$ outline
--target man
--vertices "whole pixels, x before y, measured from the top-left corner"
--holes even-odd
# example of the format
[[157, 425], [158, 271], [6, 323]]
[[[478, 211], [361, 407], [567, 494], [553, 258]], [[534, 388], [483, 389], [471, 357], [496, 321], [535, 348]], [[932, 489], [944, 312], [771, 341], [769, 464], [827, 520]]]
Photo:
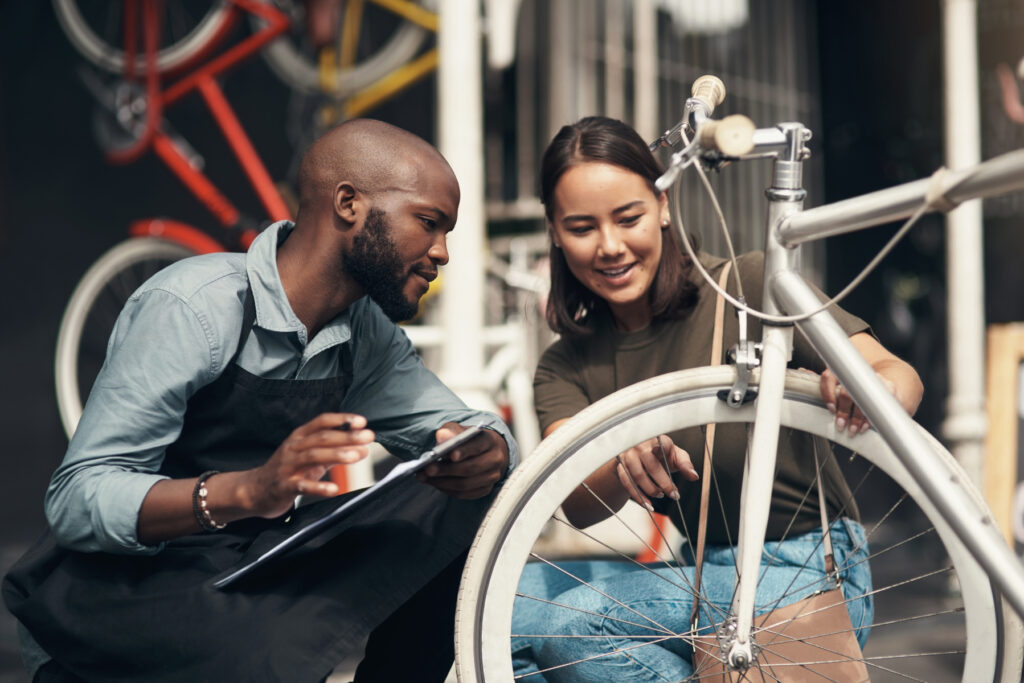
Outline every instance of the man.
[[[406, 131], [373, 120], [356, 120], [340, 125], [315, 142], [302, 159], [299, 181], [300, 209], [295, 223], [276, 223], [257, 237], [247, 254], [217, 254], [188, 259], [159, 273], [130, 298], [113, 331], [106, 360], [65, 457], [46, 493], [46, 511], [53, 535], [28, 553], [4, 580], [4, 599], [22, 624], [34, 680], [227, 681], [320, 681], [373, 630], [356, 680], [442, 680], [452, 662], [451, 623], [462, 558], [491, 490], [517, 458], [509, 433], [496, 416], [469, 410], [426, 369], [394, 321], [409, 318], [447, 257], [446, 237], [456, 220], [460, 192], [452, 170], [434, 147]], [[361, 510], [330, 538], [289, 557], [231, 590], [215, 591], [208, 582], [338, 504], [336, 485], [322, 478], [329, 467], [364, 459], [373, 440], [408, 458], [462, 430], [467, 423], [490, 428], [395, 491], [389, 499]], [[327, 497], [323, 502], [293, 510], [298, 495]]]

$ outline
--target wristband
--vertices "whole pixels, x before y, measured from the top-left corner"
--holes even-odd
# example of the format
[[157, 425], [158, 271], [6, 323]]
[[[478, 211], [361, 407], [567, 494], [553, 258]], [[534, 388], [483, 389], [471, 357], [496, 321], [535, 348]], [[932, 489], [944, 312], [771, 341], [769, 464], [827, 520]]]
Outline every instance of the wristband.
[[209, 510], [207, 501], [208, 491], [206, 485], [206, 481], [214, 475], [220, 472], [213, 470], [205, 472], [199, 476], [195, 485], [192, 498], [194, 515], [201, 528], [205, 531], [210, 532], [214, 532], [222, 529], [226, 527], [226, 523], [218, 523], [213, 519]]

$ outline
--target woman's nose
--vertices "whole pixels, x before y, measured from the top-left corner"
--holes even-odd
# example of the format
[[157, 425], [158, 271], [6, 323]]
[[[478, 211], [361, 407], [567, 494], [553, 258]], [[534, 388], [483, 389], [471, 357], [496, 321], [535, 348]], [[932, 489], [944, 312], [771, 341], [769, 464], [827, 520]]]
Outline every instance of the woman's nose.
[[600, 254], [604, 256], [616, 256], [623, 252], [624, 245], [616, 229], [614, 228], [605, 227], [600, 230], [600, 239], [598, 247]]

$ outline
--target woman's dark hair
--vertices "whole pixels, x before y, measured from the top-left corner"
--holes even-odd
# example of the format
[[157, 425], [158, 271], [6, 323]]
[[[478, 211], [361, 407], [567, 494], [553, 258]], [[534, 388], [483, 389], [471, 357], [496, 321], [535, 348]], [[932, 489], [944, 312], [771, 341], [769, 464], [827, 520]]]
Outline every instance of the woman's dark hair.
[[[572, 168], [583, 163], [598, 162], [612, 164], [642, 176], [656, 197], [661, 194], [654, 183], [664, 170], [635, 129], [620, 121], [606, 117], [592, 116], [562, 127], [548, 146], [542, 158], [540, 196], [548, 220], [553, 221], [555, 187], [563, 175]], [[571, 273], [562, 251], [551, 242], [550, 249], [551, 290], [547, 302], [546, 318], [551, 329], [562, 335], [581, 336], [591, 332], [583, 321], [607, 303], [588, 289]], [[678, 318], [685, 314], [695, 302], [697, 287], [690, 279], [691, 260], [684, 251], [677, 231], [671, 228], [664, 231], [661, 258], [650, 291], [650, 303], [654, 321]]]

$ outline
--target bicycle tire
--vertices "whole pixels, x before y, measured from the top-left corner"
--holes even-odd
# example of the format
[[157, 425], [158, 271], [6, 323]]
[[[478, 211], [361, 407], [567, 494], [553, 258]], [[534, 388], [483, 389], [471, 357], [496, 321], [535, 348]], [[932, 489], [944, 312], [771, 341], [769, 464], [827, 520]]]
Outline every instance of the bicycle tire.
[[179, 244], [151, 237], [129, 239], [116, 245], [100, 257], [88, 270], [76, 286], [65, 309], [59, 328], [55, 357], [55, 380], [58, 409], [66, 435], [70, 440], [80, 419], [84, 402], [106, 354], [106, 345], [118, 314], [131, 294], [146, 280], [165, 266], [196, 253]]
[[[179, 24], [180, 31], [169, 37], [168, 42], [159, 47], [156, 59], [158, 72], [164, 74], [184, 68], [215, 45], [234, 22], [234, 12], [225, 0], [200, 3], [203, 13], [196, 18], [181, 15], [181, 2], [168, 3], [168, 12], [179, 12], [178, 19], [165, 21], [164, 25]], [[79, 6], [79, 0], [53, 0], [54, 9], [61, 28], [77, 51], [91, 63], [107, 71], [119, 74], [125, 71], [125, 56], [121, 44], [114, 40], [121, 35], [116, 15], [120, 8], [120, 2], [102, 3], [108, 27], [110, 38], [99, 34], [92, 23]], [[140, 50], [134, 69], [137, 74], [144, 74], [146, 67], [144, 50]], [[110, 27], [111, 22], [118, 26]]]
[[[512, 612], [519, 576], [538, 537], [562, 500], [589, 474], [616, 453], [661, 433], [716, 422], [751, 423], [754, 414], [752, 403], [734, 410], [718, 398], [720, 391], [731, 387], [735, 372], [729, 367], [693, 369], [657, 377], [624, 389], [588, 407], [543, 442], [509, 478], [483, 522], [469, 554], [458, 599], [456, 622], [456, 664], [460, 681], [513, 681], [510, 647]], [[790, 370], [781, 412], [783, 425], [823, 437], [851, 449], [900, 485], [924, 514], [947, 553], [962, 594], [964, 652], [957, 658], [960, 671], [950, 674], [950, 680], [1020, 682], [1022, 630], [1020, 619], [995, 593], [984, 572], [943, 521], [874, 429], [854, 437], [835, 432], [834, 420], [821, 403], [816, 376]], [[868, 639], [864, 655], [872, 680], [925, 680], [936, 683], [942, 676], [931, 672], [923, 678], [907, 677], [906, 669], [941, 660], [900, 657], [892, 658], [882, 650], [901, 641], [897, 636], [879, 640], [878, 634]], [[935, 465], [945, 469], [951, 483], [967, 490], [976, 508], [963, 513], [987, 515], [987, 508], [951, 455], [929, 436], [936, 454]], [[950, 615], [913, 615], [909, 624], [932, 637], [934, 624], [949, 628]], [[878, 623], [884, 599], [895, 605], [897, 594], [880, 591], [876, 581], [876, 621], [872, 628], [895, 633], [892, 623]], [[884, 576], [884, 555], [872, 546], [872, 574]], [[886, 583], [890, 590], [908, 590], [898, 580]], [[913, 548], [918, 539], [903, 542]]]
[[[340, 69], [328, 92], [324, 90], [316, 57], [303, 49], [301, 32], [305, 26], [304, 19], [298, 13], [302, 9], [295, 3], [283, 3], [293, 8], [285, 11], [291, 16], [292, 33], [283, 35], [270, 43], [262, 52], [269, 67], [281, 81], [296, 91], [308, 95], [322, 95], [329, 94], [331, 98], [340, 100], [348, 98], [378, 81], [413, 58], [419, 50], [429, 33], [426, 29], [409, 22], [402, 22], [391, 36], [368, 57], [358, 62], [350, 68]], [[249, 20], [256, 30], [265, 24], [259, 17], [253, 16]], [[421, 3], [430, 9], [435, 5], [434, 0], [427, 0]]]

